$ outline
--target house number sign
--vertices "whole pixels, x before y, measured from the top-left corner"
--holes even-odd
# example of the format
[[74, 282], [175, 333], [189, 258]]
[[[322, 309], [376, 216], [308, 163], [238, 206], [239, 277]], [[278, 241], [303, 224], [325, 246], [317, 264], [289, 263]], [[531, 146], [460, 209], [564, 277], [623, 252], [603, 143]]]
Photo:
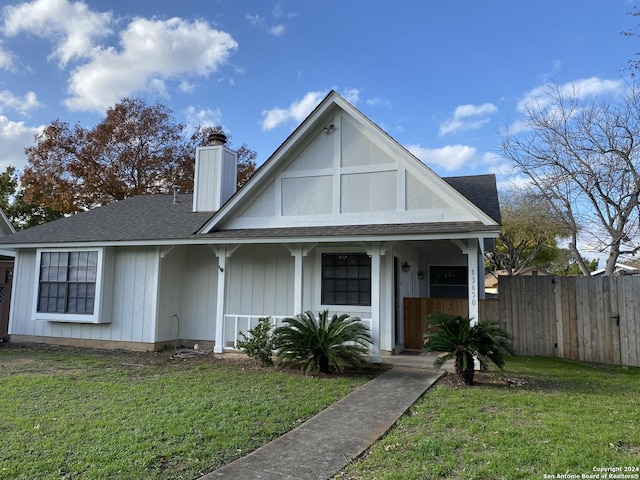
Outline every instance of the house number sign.
[[471, 305], [475, 306], [477, 302], [477, 289], [476, 272], [475, 268], [471, 268], [470, 271], [469, 277], [470, 283], [470, 299]]

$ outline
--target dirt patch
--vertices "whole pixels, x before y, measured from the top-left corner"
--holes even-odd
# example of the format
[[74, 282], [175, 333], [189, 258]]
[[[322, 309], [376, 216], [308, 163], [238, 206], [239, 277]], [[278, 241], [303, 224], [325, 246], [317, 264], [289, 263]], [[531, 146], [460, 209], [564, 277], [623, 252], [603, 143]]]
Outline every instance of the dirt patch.
[[[528, 380], [520, 378], [510, 378], [502, 372], [476, 372], [474, 378], [475, 386], [483, 386], [505, 388], [515, 388], [522, 387], [528, 384]], [[474, 388], [467, 385], [454, 373], [447, 372], [437, 381], [437, 385], [444, 385], [454, 389]]]
[[[115, 365], [132, 366], [177, 366], [175, 367], [212, 364], [232, 366], [244, 370], [258, 370], [271, 369], [275, 367], [262, 367], [255, 361], [242, 354], [229, 354], [221, 355], [206, 351], [196, 355], [191, 349], [168, 349], [156, 352], [140, 352], [117, 349], [112, 350], [42, 344], [16, 343], [4, 343], [0, 345], [0, 350], [9, 351], [16, 355], [8, 355], [3, 358], [3, 366], [8, 368], [12, 363], [15, 367], [42, 362], [42, 356], [63, 354], [70, 355], [80, 355]], [[345, 376], [368, 376], [372, 378], [384, 372], [388, 367], [372, 364], [365, 369], [360, 371], [348, 368], [340, 374], [335, 373], [323, 374], [316, 372], [306, 375], [328, 377]], [[305, 375], [301, 370], [289, 369], [283, 369], [282, 372], [292, 375]]]

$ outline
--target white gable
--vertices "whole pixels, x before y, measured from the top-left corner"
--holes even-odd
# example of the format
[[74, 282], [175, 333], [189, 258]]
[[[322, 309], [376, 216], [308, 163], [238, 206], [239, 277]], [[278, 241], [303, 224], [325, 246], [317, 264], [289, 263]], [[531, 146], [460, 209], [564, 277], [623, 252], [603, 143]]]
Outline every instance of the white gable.
[[304, 123], [269, 161], [267, 171], [261, 172], [205, 227], [204, 232], [213, 227], [229, 229], [313, 226], [482, 221], [486, 224], [496, 224], [492, 220], [347, 103], [334, 100]]

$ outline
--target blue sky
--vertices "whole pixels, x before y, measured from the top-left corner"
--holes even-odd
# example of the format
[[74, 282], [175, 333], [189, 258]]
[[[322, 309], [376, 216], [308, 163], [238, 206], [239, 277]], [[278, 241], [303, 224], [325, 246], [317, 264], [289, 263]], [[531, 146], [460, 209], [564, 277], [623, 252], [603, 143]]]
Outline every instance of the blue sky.
[[442, 176], [497, 172], [500, 183], [508, 181], [510, 165], [497, 154], [498, 131], [519, 125], [521, 103], [538, 95], [547, 82], [576, 86], [586, 95], [613, 95], [623, 90], [627, 63], [640, 49], [640, 38], [622, 36], [621, 31], [633, 28], [640, 20], [629, 15], [636, 3], [630, 0], [438, 1], [325, 0], [321, 1], [165, 0], [56, 0], [10, 1], [0, 8], [0, 169], [12, 164], [21, 170], [27, 162], [22, 149], [33, 142], [33, 135], [55, 119], [89, 127], [99, 122], [106, 109], [123, 97], [136, 95], [153, 104], [156, 100], [172, 108], [178, 120], [194, 127], [198, 123], [224, 126], [236, 146], [245, 143], [258, 153], [258, 164], [266, 160], [323, 97], [334, 88], [373, 121]]

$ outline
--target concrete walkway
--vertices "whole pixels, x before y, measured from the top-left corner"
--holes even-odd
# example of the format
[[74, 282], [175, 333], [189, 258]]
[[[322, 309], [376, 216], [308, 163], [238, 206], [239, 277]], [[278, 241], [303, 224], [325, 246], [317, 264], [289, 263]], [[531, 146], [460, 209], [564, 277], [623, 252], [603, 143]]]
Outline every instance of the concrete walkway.
[[396, 421], [444, 372], [431, 369], [396, 366], [372, 380], [298, 427], [251, 453], [204, 476], [199, 480], [231, 479], [254, 480], [325, 480], [329, 479], [362, 453], [388, 430]]

